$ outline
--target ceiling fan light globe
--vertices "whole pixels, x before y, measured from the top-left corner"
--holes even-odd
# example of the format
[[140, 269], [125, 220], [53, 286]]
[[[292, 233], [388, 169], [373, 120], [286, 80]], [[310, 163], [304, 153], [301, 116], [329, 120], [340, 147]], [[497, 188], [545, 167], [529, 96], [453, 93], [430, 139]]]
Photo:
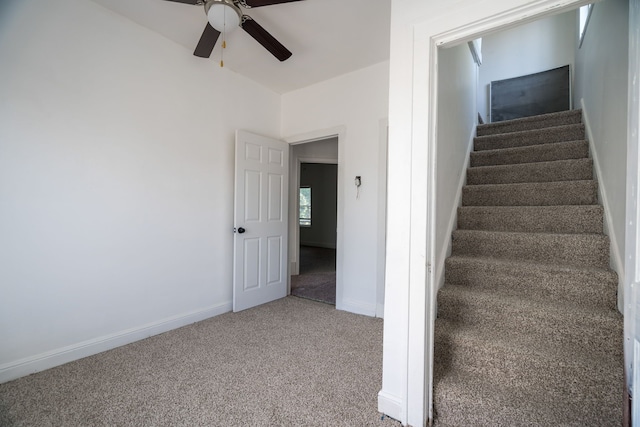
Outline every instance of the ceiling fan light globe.
[[215, 0], [211, 0], [206, 4], [207, 8], [207, 16], [209, 22], [213, 28], [220, 32], [228, 32], [232, 31], [239, 26], [242, 18], [242, 14], [238, 7], [233, 4], [232, 2]]

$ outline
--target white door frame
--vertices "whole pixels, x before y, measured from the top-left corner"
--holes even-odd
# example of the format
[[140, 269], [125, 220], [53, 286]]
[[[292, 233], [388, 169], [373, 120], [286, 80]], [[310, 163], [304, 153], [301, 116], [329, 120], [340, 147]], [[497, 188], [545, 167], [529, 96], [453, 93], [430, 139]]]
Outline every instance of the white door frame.
[[[343, 183], [344, 177], [344, 140], [347, 129], [343, 126], [320, 130], [284, 138], [284, 141], [292, 145], [298, 145], [337, 137], [338, 141], [338, 159], [334, 162], [338, 165], [337, 216], [336, 257], [336, 309], [343, 309], [344, 305], [343, 300], [343, 294], [344, 236], [343, 226], [344, 222], [344, 187]], [[294, 242], [290, 237], [290, 244], [296, 244], [299, 249], [299, 232], [296, 219], [299, 214], [296, 210], [297, 204], [297, 197], [290, 198], [289, 213], [289, 230], [290, 236], [294, 236]], [[292, 268], [299, 272], [299, 252], [296, 256], [296, 263]], [[299, 188], [299, 173], [297, 173], [295, 188]], [[291, 168], [295, 167], [299, 168], [299, 164], [292, 164]], [[288, 291], [290, 294], [290, 275], [289, 277]], [[293, 192], [294, 185], [290, 185], [291, 192]], [[289, 262], [291, 262], [291, 256], [289, 255]]]
[[[397, 90], [402, 99], [392, 97], [390, 107], [390, 147], [398, 146], [390, 155], [390, 178], [388, 237], [387, 249], [392, 256], [387, 257], [387, 293], [385, 299], [385, 340], [383, 352], [383, 387], [379, 394], [378, 410], [399, 420], [406, 425], [423, 426], [433, 419], [433, 334], [435, 317], [437, 285], [434, 280], [435, 244], [435, 207], [436, 187], [438, 47], [452, 46], [470, 41], [491, 32], [516, 26], [547, 16], [568, 11], [592, 2], [588, 0], [536, 0], [520, 6], [504, 5], [493, 8], [490, 15], [472, 22], [428, 15], [429, 5], [421, 6], [419, 2], [414, 2], [417, 12], [409, 9], [401, 11], [400, 1], [395, 5], [402, 28], [392, 21], [396, 41], [410, 42], [406, 53], [394, 53], [393, 47], [400, 48], [392, 42], [392, 60], [404, 61], [391, 64], [392, 91]], [[410, 90], [405, 86], [393, 86], [401, 73], [407, 79]], [[422, 17], [422, 22], [413, 22], [403, 14]], [[479, 3], [476, 16], [483, 17]], [[452, 9], [448, 17], [455, 16]], [[399, 285], [408, 282], [406, 288]]]
[[[625, 367], [627, 384], [632, 390], [630, 395], [633, 396], [633, 389], [637, 390], [640, 380], [640, 350], [635, 340], [640, 340], [640, 318], [638, 314], [640, 310], [640, 262], [638, 258], [640, 254], [640, 227], [638, 223], [640, 219], [640, 149], [640, 80], [640, 26], [640, 0], [629, 0], [629, 49], [628, 108], [626, 205], [625, 248], [625, 281], [624, 304], [625, 326]], [[640, 398], [632, 399], [631, 420], [640, 420]], [[625, 402], [625, 411], [629, 409]]]

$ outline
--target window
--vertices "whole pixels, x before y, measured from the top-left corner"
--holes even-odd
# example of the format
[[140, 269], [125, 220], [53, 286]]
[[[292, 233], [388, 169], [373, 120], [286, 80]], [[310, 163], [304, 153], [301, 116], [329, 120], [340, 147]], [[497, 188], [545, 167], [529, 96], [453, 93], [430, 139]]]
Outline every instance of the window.
[[301, 187], [299, 190], [299, 225], [305, 227], [311, 227], [311, 187]]
[[581, 47], [587, 28], [589, 21], [593, 8], [594, 4], [591, 4], [580, 7], [579, 12], [579, 47]]

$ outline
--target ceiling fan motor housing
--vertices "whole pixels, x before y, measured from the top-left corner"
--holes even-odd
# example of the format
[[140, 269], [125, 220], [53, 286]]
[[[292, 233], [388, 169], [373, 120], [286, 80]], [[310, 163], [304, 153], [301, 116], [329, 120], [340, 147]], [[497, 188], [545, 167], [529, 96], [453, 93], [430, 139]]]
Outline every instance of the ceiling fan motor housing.
[[212, 27], [221, 32], [226, 32], [231, 31], [241, 25], [243, 15], [239, 7], [235, 4], [233, 0], [207, 0], [205, 3], [205, 12]]

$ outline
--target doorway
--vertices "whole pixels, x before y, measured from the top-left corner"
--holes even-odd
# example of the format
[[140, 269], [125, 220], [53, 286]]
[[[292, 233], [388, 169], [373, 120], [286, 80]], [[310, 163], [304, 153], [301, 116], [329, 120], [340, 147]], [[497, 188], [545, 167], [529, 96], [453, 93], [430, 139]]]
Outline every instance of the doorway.
[[336, 299], [336, 256], [337, 202], [337, 164], [321, 163], [306, 163], [300, 163], [299, 170], [298, 203], [299, 251], [299, 274], [291, 277], [291, 294], [297, 296], [335, 305]]
[[339, 168], [338, 160], [339, 136], [331, 136], [291, 145], [290, 168], [291, 183], [290, 188], [290, 291], [291, 295], [307, 298], [335, 305], [340, 303], [340, 266], [339, 219], [339, 196], [338, 192]]
[[[392, 19], [392, 31], [390, 77], [390, 131], [389, 194], [387, 283], [399, 283], [397, 287], [386, 287], [383, 386], [379, 396], [379, 410], [398, 419], [405, 424], [424, 425], [432, 418], [432, 388], [430, 367], [433, 359], [432, 334], [435, 311], [434, 277], [435, 251], [435, 186], [438, 94], [437, 89], [438, 48], [463, 43], [499, 29], [584, 5], [586, 1], [568, 0], [552, 0], [476, 3], [467, 0], [456, 5], [433, 2], [414, 2]], [[637, 127], [630, 127], [629, 145], [637, 148]], [[638, 7], [638, 2], [633, 0], [631, 10]], [[640, 35], [631, 35], [635, 42]], [[632, 182], [639, 182], [636, 174]]]

